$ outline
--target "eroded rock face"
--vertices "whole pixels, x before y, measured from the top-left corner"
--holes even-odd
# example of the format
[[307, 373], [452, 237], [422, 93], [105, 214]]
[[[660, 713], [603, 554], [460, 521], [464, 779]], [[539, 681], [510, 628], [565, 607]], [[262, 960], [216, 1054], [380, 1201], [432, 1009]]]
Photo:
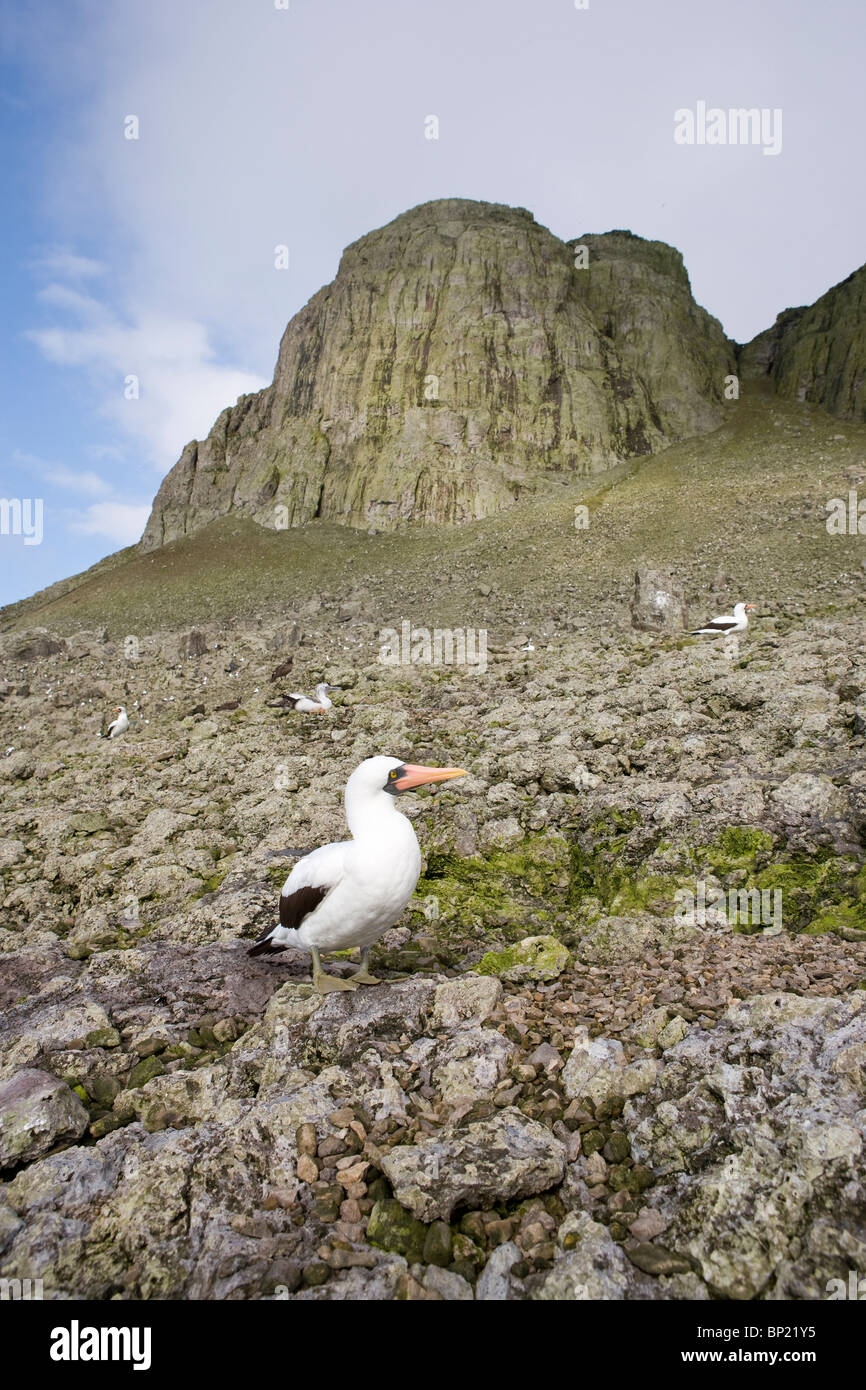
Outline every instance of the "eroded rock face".
[[866, 416], [866, 267], [861, 267], [810, 306], [785, 310], [772, 327], [759, 335], [741, 350], [741, 361], [744, 374], [770, 376], [779, 394], [792, 399], [821, 405], [833, 415], [862, 422]]
[[318, 292], [286, 327], [272, 386], [222, 412], [207, 440], [190, 443], [160, 489], [141, 544], [145, 551], [192, 532], [234, 509], [267, 526], [298, 526], [316, 517], [382, 529], [408, 522], [460, 522], [504, 509], [547, 470], [594, 473], [628, 457], [652, 453], [678, 438], [715, 428], [721, 421], [724, 375], [732, 369], [733, 353], [718, 323], [694, 304], [680, 256], [670, 248], [621, 233], [589, 238], [589, 270], [576, 269], [574, 252], [521, 209], [448, 198], [415, 208], [346, 249], [335, 281]]
[[665, 243], [642, 239], [625, 230], [581, 236], [568, 244], [575, 248], [582, 245], [588, 249], [588, 269], [578, 276], [578, 291], [604, 332], [612, 338], [627, 371], [635, 371], [646, 382], [660, 426], [669, 438], [682, 438], [714, 429], [722, 420], [721, 401], [725, 375], [734, 370], [734, 357], [720, 323], [695, 303], [681, 253]]

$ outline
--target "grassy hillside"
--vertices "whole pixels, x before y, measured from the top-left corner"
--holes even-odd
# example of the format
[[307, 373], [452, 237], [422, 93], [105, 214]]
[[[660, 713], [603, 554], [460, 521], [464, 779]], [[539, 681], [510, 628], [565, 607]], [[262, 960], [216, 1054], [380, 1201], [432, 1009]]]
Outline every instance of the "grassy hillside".
[[[866, 456], [866, 427], [838, 422], [812, 406], [783, 402], [752, 387], [748, 398], [730, 405], [730, 422], [711, 435], [685, 442], [648, 461], [627, 465], [593, 482], [549, 481], [535, 498], [502, 515], [455, 528], [438, 526], [377, 535], [320, 522], [284, 532], [266, 531], [248, 520], [223, 519], [195, 536], [145, 556], [129, 548], [78, 577], [0, 612], [0, 629], [46, 626], [63, 633], [105, 624], [113, 637], [211, 621], [231, 623], [267, 616], [291, 617], [316, 595], [361, 602], [367, 617], [386, 623], [402, 614], [420, 622], [516, 627], [608, 616], [631, 595], [632, 570], [641, 559], [672, 566], [691, 584], [699, 608], [720, 568], [736, 589], [772, 611], [781, 603], [827, 609], [856, 586], [865, 554], [861, 537], [829, 537], [825, 525], [827, 499], [846, 494]], [[575, 529], [575, 506], [589, 506], [589, 529]], [[484, 617], [473, 610], [482, 596]]]

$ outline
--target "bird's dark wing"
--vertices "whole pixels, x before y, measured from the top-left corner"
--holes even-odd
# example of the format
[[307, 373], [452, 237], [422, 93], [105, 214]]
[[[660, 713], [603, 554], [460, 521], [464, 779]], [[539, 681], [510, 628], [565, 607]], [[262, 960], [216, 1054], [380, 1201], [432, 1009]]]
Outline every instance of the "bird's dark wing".
[[[342, 879], [344, 870], [343, 856], [346, 846], [342, 843], [333, 843], [318, 848], [294, 865], [283, 886], [280, 898], [279, 913], [281, 927], [297, 929]], [[291, 948], [288, 944], [270, 940], [276, 928], [272, 928], [249, 950], [250, 955], [274, 953]]]
[[319, 885], [302, 887], [287, 895], [281, 894], [279, 906], [280, 921], [282, 926], [297, 929], [305, 918], [316, 909], [331, 890], [331, 886]]

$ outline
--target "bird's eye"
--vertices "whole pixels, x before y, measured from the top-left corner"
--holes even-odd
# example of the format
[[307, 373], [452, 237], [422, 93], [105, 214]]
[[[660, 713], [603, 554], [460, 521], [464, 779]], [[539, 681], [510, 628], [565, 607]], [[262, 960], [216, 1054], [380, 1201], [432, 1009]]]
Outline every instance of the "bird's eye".
[[398, 773], [398, 769], [394, 769], [390, 772], [389, 776], [391, 780], [396, 780]]

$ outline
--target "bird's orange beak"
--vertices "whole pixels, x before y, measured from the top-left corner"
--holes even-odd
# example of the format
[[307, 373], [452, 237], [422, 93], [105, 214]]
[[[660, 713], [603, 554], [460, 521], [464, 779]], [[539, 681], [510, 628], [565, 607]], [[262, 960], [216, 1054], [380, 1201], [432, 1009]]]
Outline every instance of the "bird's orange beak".
[[414, 765], [406, 763], [402, 774], [394, 783], [397, 790], [401, 792], [425, 785], [440, 782], [468, 775], [464, 770], [457, 768], [436, 768], [419, 765]]

